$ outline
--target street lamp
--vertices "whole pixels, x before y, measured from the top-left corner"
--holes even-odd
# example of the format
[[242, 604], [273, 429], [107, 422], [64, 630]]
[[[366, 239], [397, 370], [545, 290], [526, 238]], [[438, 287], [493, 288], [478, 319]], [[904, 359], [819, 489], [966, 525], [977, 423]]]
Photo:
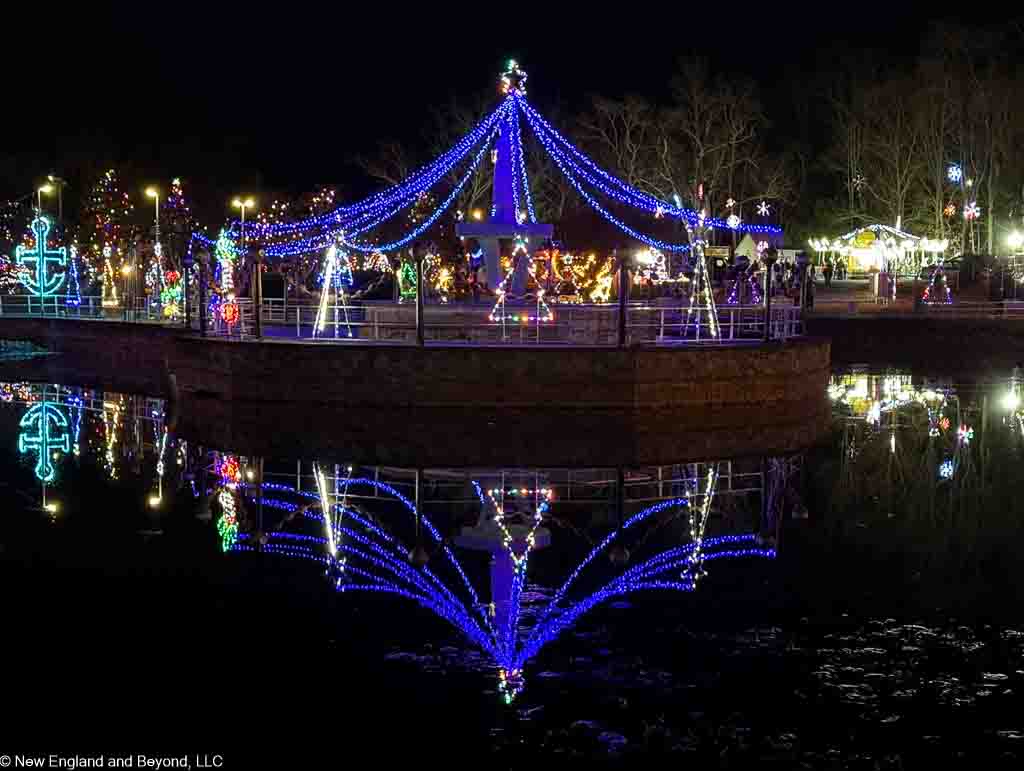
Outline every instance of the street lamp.
[[61, 229], [61, 238], [63, 235], [63, 218], [62, 195], [63, 187], [67, 186], [67, 181], [52, 174], [47, 176], [48, 183], [56, 186], [58, 201], [58, 219]]
[[254, 200], [250, 197], [244, 200], [236, 197], [232, 202], [234, 207], [241, 209], [241, 235], [243, 251], [245, 247], [245, 232], [244, 228], [245, 224], [245, 214], [247, 208], [252, 208], [255, 204]]
[[1015, 253], [1019, 251], [1024, 244], [1024, 235], [1020, 231], [1014, 230], [1008, 235], [1006, 240], [1008, 245]]
[[[250, 289], [253, 305], [257, 339], [262, 337], [261, 309], [262, 301], [262, 249], [256, 259], [255, 271]], [[254, 206], [254, 201], [250, 196], [244, 200], [236, 197], [232, 202], [234, 207], [241, 209], [241, 238], [243, 259], [246, 252], [245, 229], [245, 210]]]
[[[150, 187], [145, 191], [147, 196], [154, 199], [155, 207], [155, 242], [159, 244], [159, 191], [154, 187]], [[157, 253], [159, 257], [159, 249], [157, 249]]]
[[42, 215], [42, 196], [44, 193], [48, 195], [53, 192], [53, 185], [47, 183], [40, 186], [37, 190], [37, 206], [39, 214]]

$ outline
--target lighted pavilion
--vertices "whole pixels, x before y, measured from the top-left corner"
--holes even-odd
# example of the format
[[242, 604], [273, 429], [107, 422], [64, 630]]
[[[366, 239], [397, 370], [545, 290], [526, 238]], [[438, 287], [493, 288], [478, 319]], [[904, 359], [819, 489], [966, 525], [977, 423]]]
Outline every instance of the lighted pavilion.
[[900, 273], [913, 273], [921, 265], [937, 261], [948, 247], [948, 241], [919, 237], [888, 225], [876, 224], [857, 229], [834, 239], [823, 238], [810, 240], [809, 245], [823, 259], [830, 256], [834, 261], [840, 258], [847, 260], [847, 269], [851, 272], [868, 272], [874, 270], [880, 271], [888, 265]]

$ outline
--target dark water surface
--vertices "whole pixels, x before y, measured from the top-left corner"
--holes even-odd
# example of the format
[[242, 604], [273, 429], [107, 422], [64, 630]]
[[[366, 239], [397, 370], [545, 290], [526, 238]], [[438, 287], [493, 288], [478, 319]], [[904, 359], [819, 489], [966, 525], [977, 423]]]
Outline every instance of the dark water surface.
[[833, 377], [834, 432], [825, 444], [785, 456], [723, 458], [659, 467], [560, 469], [351, 467], [339, 457], [242, 457], [227, 447], [199, 446], [177, 432], [178, 410], [157, 399], [54, 384], [0, 383], [0, 577], [3, 588], [6, 715], [0, 722], [0, 752], [224, 754], [226, 769], [309, 762], [445, 764], [470, 756], [506, 769], [529, 761], [742, 768], [1019, 768], [1024, 751], [1024, 629], [1020, 470], [1024, 457], [1024, 397], [1015, 372], [939, 379], [863, 370]]

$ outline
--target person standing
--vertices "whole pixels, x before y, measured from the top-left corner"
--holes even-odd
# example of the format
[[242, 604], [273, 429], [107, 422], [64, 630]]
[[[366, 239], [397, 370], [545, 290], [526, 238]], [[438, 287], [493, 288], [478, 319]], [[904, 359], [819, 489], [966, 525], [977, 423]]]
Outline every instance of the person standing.
[[825, 283], [826, 288], [830, 288], [832, 283], [833, 271], [834, 269], [831, 261], [826, 261], [823, 271]]

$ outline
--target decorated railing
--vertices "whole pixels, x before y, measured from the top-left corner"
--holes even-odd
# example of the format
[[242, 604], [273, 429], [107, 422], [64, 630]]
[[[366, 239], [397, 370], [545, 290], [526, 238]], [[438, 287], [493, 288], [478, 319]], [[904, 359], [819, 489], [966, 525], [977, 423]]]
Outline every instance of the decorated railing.
[[[620, 325], [620, 308], [617, 304], [509, 305], [498, 311], [489, 304], [458, 303], [425, 305], [422, 318], [422, 344], [482, 346], [507, 345], [585, 346], [690, 345], [752, 344], [768, 340], [784, 340], [804, 334], [801, 308], [791, 304], [773, 304], [770, 311], [771, 322], [766, 335], [764, 305], [691, 306], [684, 301], [670, 304], [632, 303], [625, 307], [625, 323]], [[263, 301], [259, 333], [265, 338], [323, 344], [419, 344], [416, 304], [377, 301], [336, 304], [286, 303], [279, 300]], [[101, 297], [83, 297], [76, 305], [68, 304], [60, 297], [7, 296], [0, 300], [0, 318], [59, 318], [161, 325], [211, 337], [242, 341], [255, 339], [258, 335], [254, 306], [248, 298], [235, 299], [229, 313], [213, 312], [201, 315], [193, 308], [187, 325], [183, 316], [147, 299], [116, 305], [104, 304]]]

